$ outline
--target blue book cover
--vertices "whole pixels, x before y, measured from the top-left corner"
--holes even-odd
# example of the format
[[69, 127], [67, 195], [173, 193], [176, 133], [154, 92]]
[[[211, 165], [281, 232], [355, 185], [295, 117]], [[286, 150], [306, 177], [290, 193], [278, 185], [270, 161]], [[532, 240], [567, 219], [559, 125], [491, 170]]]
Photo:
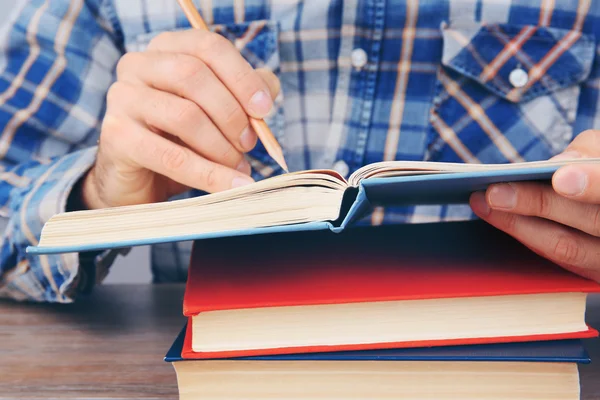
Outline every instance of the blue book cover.
[[[586, 364], [590, 363], [590, 359], [580, 340], [560, 340], [552, 341], [475, 345], [393, 349], [294, 354], [265, 356], [240, 357], [229, 360], [295, 361], [299, 360], [308, 361], [321, 361], [325, 360], [346, 361], [465, 361], [532, 362], [562, 362]], [[181, 358], [186, 328], [184, 326], [165, 356], [164, 362], [195, 361]]]
[[[467, 204], [471, 193], [484, 190], [491, 184], [506, 182], [529, 181], [549, 181], [554, 173], [561, 165], [532, 163], [526, 166], [516, 165], [500, 169], [486, 169], [474, 171], [441, 172], [430, 174], [405, 175], [389, 177], [373, 177], [360, 180], [355, 186], [348, 185], [344, 191], [338, 220], [325, 220], [270, 226], [248, 229], [234, 229], [186, 234], [159, 235], [140, 239], [119, 240], [118, 238], [99, 240], [83, 244], [42, 245], [44, 230], [39, 245], [27, 247], [28, 254], [51, 254], [101, 250], [173, 242], [236, 236], [290, 232], [327, 230], [335, 232], [340, 232], [351, 226], [362, 217], [366, 215], [376, 206], [395, 206], [437, 204]], [[68, 233], [69, 229], [61, 225], [59, 229]], [[600, 162], [594, 159], [588, 162]], [[45, 224], [53, 223], [52, 219]]]

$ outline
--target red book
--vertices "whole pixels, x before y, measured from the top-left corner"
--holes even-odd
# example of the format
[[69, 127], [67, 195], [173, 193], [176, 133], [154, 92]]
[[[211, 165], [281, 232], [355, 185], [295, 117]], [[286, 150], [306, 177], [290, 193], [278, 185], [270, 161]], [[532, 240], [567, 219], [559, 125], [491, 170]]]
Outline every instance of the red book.
[[569, 272], [538, 256], [505, 234], [478, 221], [472, 222], [394, 226], [373, 228], [355, 228], [339, 234], [328, 232], [302, 232], [198, 241], [194, 245], [184, 300], [184, 315], [189, 317], [189, 339], [182, 356], [186, 358], [210, 358], [309, 352], [542, 340], [593, 337], [598, 332], [585, 324], [585, 303], [587, 293], [600, 291], [599, 284]]

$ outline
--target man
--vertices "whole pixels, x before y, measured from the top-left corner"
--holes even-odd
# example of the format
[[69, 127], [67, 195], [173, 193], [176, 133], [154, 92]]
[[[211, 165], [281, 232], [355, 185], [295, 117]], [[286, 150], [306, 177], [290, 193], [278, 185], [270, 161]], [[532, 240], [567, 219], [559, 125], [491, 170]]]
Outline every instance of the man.
[[[599, 77], [600, 2], [437, 0], [308, 0], [200, 0], [198, 8], [213, 32], [192, 31], [175, 0], [21, 0], [13, 20], [0, 37], [0, 153], [3, 169], [0, 195], [9, 224], [4, 236], [0, 261], [0, 294], [39, 301], [70, 302], [103, 277], [114, 256], [113, 252], [30, 257], [24, 248], [36, 243], [45, 220], [60, 211], [154, 202], [224, 190], [281, 173], [248, 126], [248, 115], [266, 119], [283, 146], [290, 169], [334, 168], [346, 176], [366, 163], [398, 159], [462, 162], [503, 163], [545, 159], [558, 155], [565, 157], [600, 157], [600, 126]], [[472, 197], [470, 206], [423, 206], [375, 210], [364, 222], [372, 224], [470, 219], [476, 215], [517, 238], [534, 251], [571, 270], [596, 280], [600, 279], [600, 169], [589, 165], [560, 169], [551, 185], [531, 184], [498, 185]], [[154, 246], [153, 268], [158, 281], [176, 265], [185, 266], [189, 244]]]

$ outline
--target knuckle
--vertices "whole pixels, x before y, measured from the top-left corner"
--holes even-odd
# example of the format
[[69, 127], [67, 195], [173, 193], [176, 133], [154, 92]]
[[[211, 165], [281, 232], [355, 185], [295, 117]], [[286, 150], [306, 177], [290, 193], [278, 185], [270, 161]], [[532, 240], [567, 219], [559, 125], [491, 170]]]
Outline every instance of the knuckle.
[[128, 127], [130, 126], [126, 118], [118, 115], [110, 114], [106, 114], [103, 120], [100, 136], [100, 147], [112, 154], [121, 156], [127, 154], [128, 142], [132, 142], [132, 134]]
[[155, 49], [160, 48], [164, 45], [162, 44], [168, 43], [172, 40], [173, 34], [172, 32], [162, 32], [153, 38], [149, 43], [147, 47], [149, 49]]
[[223, 151], [222, 150], [220, 159], [225, 160], [235, 159], [234, 160], [234, 161], [239, 162], [241, 161], [241, 154], [238, 153], [232, 145], [227, 145]]
[[142, 58], [141, 53], [135, 52], [127, 52], [120, 58], [117, 64], [116, 69], [117, 77], [121, 76], [125, 72], [132, 68], [135, 70], [135, 68], [139, 67]]
[[251, 68], [247, 68], [241, 66], [235, 74], [234, 79], [235, 84], [244, 83], [242, 82], [251, 81], [251, 84], [247, 86], [260, 86], [260, 79], [258, 76], [254, 76], [253, 72], [254, 72]]
[[219, 53], [229, 46], [231, 46], [231, 42], [218, 33], [210, 32], [204, 32], [205, 37], [198, 41], [202, 47], [201, 47], [200, 51], [203, 53], [207, 51], [213, 53], [211, 52]]
[[161, 159], [162, 164], [167, 170], [171, 171], [175, 171], [180, 169], [185, 163], [187, 159], [187, 154], [184, 149], [178, 146], [170, 146], [162, 152]]
[[[224, 105], [225, 116], [226, 118], [226, 123], [232, 125], [236, 128], [245, 126], [249, 123], [247, 116], [237, 102]], [[239, 129], [241, 132], [241, 128]]]
[[600, 130], [594, 129], [589, 129], [580, 133], [574, 140], [569, 148], [574, 146], [576, 147], [583, 146], [582, 149], [584, 148], [587, 150], [593, 150], [600, 147]]
[[107, 103], [112, 105], [117, 104], [126, 104], [131, 98], [133, 92], [133, 88], [130, 84], [120, 81], [115, 81], [109, 88], [106, 95]]
[[553, 205], [554, 201], [550, 191], [546, 190], [538, 190], [538, 197], [537, 201], [538, 215], [544, 218], [549, 218], [553, 213]]
[[161, 154], [160, 149], [157, 144], [150, 140], [145, 140], [144, 135], [137, 135], [132, 141], [132, 152], [138, 156], [141, 156], [146, 154], [150, 156], [154, 161], [154, 159], [159, 160]]
[[600, 237], [600, 206], [598, 205], [593, 205], [591, 206], [592, 210], [591, 212], [592, 230], [592, 234], [597, 237]]
[[583, 247], [578, 240], [571, 235], [567, 234], [562, 234], [556, 238], [552, 252], [553, 258], [560, 263], [576, 266], [582, 264], [586, 257], [584, 245]]
[[599, 136], [600, 134], [600, 130], [591, 129], [587, 129], [579, 134], [578, 137], [582, 138], [583, 139], [593, 139]]
[[102, 124], [101, 135], [101, 141], [103, 144], [107, 143], [111, 143], [118, 137], [123, 125], [123, 122], [121, 118], [115, 115], [111, 114], [107, 114], [103, 120]]
[[121, 84], [118, 80], [117, 82], [113, 83], [109, 88], [106, 95], [106, 100], [108, 104], [109, 105], [110, 105], [116, 102], [120, 98]]
[[200, 122], [201, 118], [201, 112], [199, 108], [194, 102], [186, 101], [181, 105], [173, 109], [170, 113], [171, 115], [169, 123], [171, 124], [175, 124], [187, 127], [191, 127], [196, 125]]
[[214, 188], [217, 183], [218, 177], [217, 178], [218, 173], [216, 165], [210, 165], [205, 168], [202, 173], [204, 181], [208, 189]]
[[519, 217], [515, 214], [511, 213], [505, 213], [504, 218], [504, 227], [508, 232], [512, 232], [516, 231]]
[[170, 69], [171, 73], [176, 76], [180, 83], [186, 88], [193, 87], [197, 87], [203, 83], [209, 76], [206, 65], [200, 60], [190, 57], [176, 57]]

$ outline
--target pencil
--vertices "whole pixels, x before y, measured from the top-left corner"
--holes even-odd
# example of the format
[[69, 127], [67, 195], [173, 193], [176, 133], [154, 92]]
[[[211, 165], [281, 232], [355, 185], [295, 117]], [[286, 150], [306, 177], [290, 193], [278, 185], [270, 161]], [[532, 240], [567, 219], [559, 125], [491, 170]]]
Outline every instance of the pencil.
[[[250, 123], [262, 143], [270, 156], [279, 164], [284, 171], [289, 172], [282, 150], [279, 144], [268, 126], [264, 120], [251, 117], [249, 117]], [[187, 18], [193, 28], [203, 30], [208, 30], [207, 26], [191, 0], [177, 0]]]

